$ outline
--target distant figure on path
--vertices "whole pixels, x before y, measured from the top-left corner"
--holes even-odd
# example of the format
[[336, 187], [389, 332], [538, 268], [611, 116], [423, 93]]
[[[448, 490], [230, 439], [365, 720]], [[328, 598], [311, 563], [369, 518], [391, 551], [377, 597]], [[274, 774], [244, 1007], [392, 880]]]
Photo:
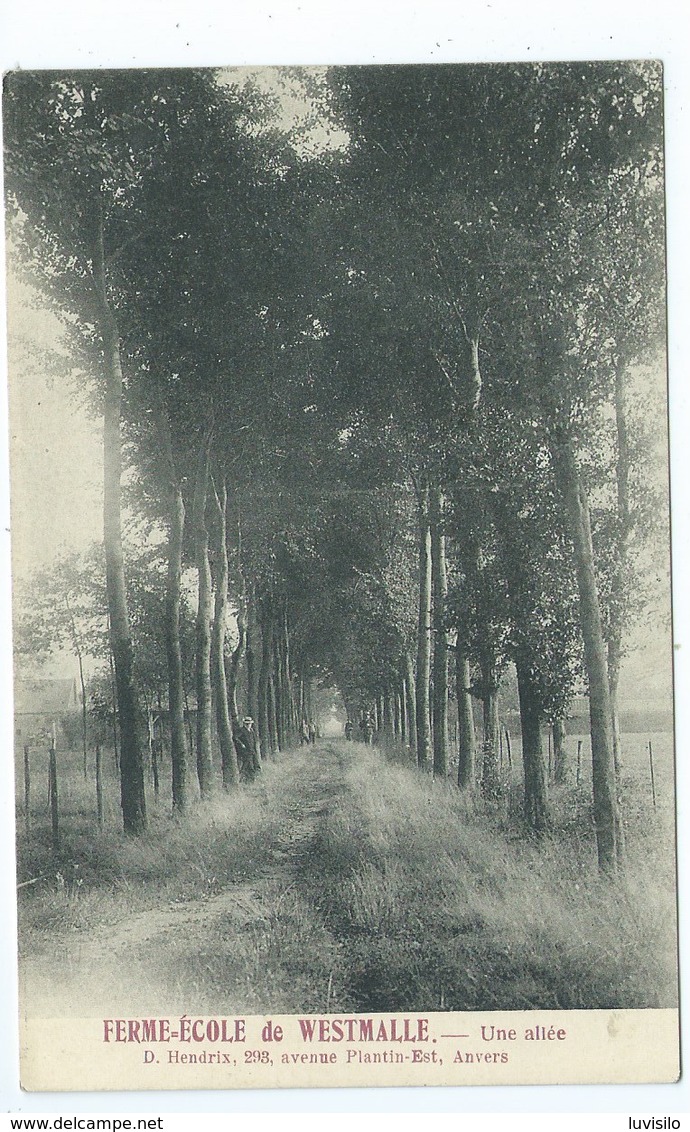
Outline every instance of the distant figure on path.
[[237, 733], [235, 741], [240, 767], [241, 777], [246, 781], [252, 781], [260, 768], [257, 751], [256, 738], [253, 718], [248, 716], [243, 718], [242, 724]]
[[315, 744], [317, 735], [317, 729], [313, 720], [309, 722], [308, 735], [310, 744]]
[[309, 726], [306, 718], [302, 723], [300, 733], [300, 745], [308, 745], [310, 741]]
[[352, 722], [349, 718], [345, 724], [344, 732], [347, 741], [351, 741], [354, 727]]
[[359, 724], [362, 740], [365, 744], [370, 745], [372, 740], [373, 728], [373, 724], [370, 716], [367, 712], [363, 716]]

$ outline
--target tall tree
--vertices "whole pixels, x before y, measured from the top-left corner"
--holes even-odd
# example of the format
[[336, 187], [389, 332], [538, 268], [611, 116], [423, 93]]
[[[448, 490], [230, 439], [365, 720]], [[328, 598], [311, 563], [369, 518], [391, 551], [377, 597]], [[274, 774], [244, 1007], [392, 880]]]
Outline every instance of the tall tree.
[[[224, 480], [218, 487], [212, 480], [212, 490], [215, 507], [215, 529], [214, 558], [216, 574], [215, 581], [215, 595], [211, 655], [217, 729], [220, 748], [223, 785], [226, 790], [232, 788], [239, 783], [239, 771], [228, 694], [228, 681], [225, 662], [225, 649], [227, 630], [227, 601], [229, 576], [227, 546], [227, 487]], [[234, 696], [235, 675], [232, 691]]]
[[418, 505], [419, 539], [419, 599], [416, 685], [417, 763], [423, 770], [428, 767], [432, 758], [430, 691], [432, 642], [432, 538], [429, 511], [429, 487], [425, 484], [421, 490]]
[[443, 497], [438, 484], [434, 484], [430, 493], [430, 514], [433, 587], [433, 627], [434, 631], [433, 676], [433, 759], [434, 775], [443, 778], [447, 777], [449, 766], [448, 706], [448, 659], [447, 600], [446, 542], [444, 530]]
[[183, 537], [185, 518], [185, 508], [182, 490], [178, 479], [174, 477], [171, 481], [171, 520], [169, 540], [166, 603], [166, 636], [168, 675], [168, 702], [170, 722], [172, 776], [172, 802], [174, 810], [185, 811], [189, 801], [189, 754], [185, 727], [183, 667], [180, 639], [180, 599]]
[[[104, 463], [104, 532], [111, 645], [114, 659], [121, 735], [121, 799], [125, 831], [140, 834], [147, 825], [139, 712], [133, 676], [133, 659], [123, 564], [120, 516], [120, 412], [122, 384], [119, 331], [110, 293], [105, 245], [105, 227], [134, 179], [133, 165], [141, 153], [127, 153], [125, 119], [107, 77], [100, 83], [87, 74], [58, 79], [52, 75], [8, 75], [5, 85], [9, 196], [22, 213], [18, 229], [24, 246], [33, 252], [34, 278], [52, 291], [64, 308], [78, 315], [85, 339], [95, 350], [103, 377]], [[140, 100], [133, 117], [142, 110]]]
[[213, 607], [213, 594], [209, 550], [209, 537], [206, 514], [209, 480], [209, 464], [212, 435], [209, 431], [204, 437], [199, 450], [194, 495], [193, 518], [195, 549], [195, 560], [198, 582], [196, 637], [196, 755], [199, 786], [203, 798], [212, 792], [214, 781], [212, 747], [212, 701], [211, 656]]

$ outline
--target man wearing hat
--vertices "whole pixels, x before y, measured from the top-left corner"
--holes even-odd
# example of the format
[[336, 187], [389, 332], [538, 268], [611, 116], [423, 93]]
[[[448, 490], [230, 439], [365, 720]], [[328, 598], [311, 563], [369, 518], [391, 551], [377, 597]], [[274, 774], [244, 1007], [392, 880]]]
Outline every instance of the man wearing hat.
[[235, 736], [235, 744], [237, 751], [241, 778], [245, 781], [252, 781], [260, 768], [257, 750], [253, 717], [245, 716]]

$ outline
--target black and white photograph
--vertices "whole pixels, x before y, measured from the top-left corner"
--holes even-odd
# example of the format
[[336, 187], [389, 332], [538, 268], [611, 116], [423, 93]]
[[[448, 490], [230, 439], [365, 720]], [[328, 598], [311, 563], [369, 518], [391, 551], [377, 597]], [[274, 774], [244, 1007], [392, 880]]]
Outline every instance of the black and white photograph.
[[[19, 997], [23, 1085], [26, 1089], [660, 1082], [678, 1079], [678, 969], [667, 377], [663, 64], [655, 60], [8, 71], [3, 92], [10, 428]], [[76, 1061], [55, 1036], [72, 1026], [85, 1050]]]

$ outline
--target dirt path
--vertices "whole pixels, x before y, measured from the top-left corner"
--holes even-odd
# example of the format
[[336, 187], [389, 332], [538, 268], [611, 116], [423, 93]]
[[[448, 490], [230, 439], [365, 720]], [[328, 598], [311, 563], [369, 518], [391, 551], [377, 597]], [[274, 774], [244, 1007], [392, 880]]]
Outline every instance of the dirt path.
[[287, 894], [292, 893], [311, 854], [320, 824], [344, 786], [344, 770], [352, 754], [341, 745], [324, 742], [291, 755], [290, 775], [283, 777], [278, 829], [255, 876], [242, 883], [230, 884], [219, 893], [181, 902], [171, 902], [84, 930], [55, 933], [22, 958], [20, 971], [25, 1007], [33, 1014], [91, 1013], [94, 1001], [99, 1001], [99, 1010], [133, 1008], [141, 1002], [159, 998], [168, 1003], [182, 994], [180, 1005], [184, 1009], [185, 977], [171, 979], [171, 974], [180, 968], [182, 956], [186, 970], [195, 956], [203, 956], [210, 942], [220, 939], [230, 947], [234, 939], [239, 951], [249, 939], [249, 947], [269, 930], [274, 930]]

